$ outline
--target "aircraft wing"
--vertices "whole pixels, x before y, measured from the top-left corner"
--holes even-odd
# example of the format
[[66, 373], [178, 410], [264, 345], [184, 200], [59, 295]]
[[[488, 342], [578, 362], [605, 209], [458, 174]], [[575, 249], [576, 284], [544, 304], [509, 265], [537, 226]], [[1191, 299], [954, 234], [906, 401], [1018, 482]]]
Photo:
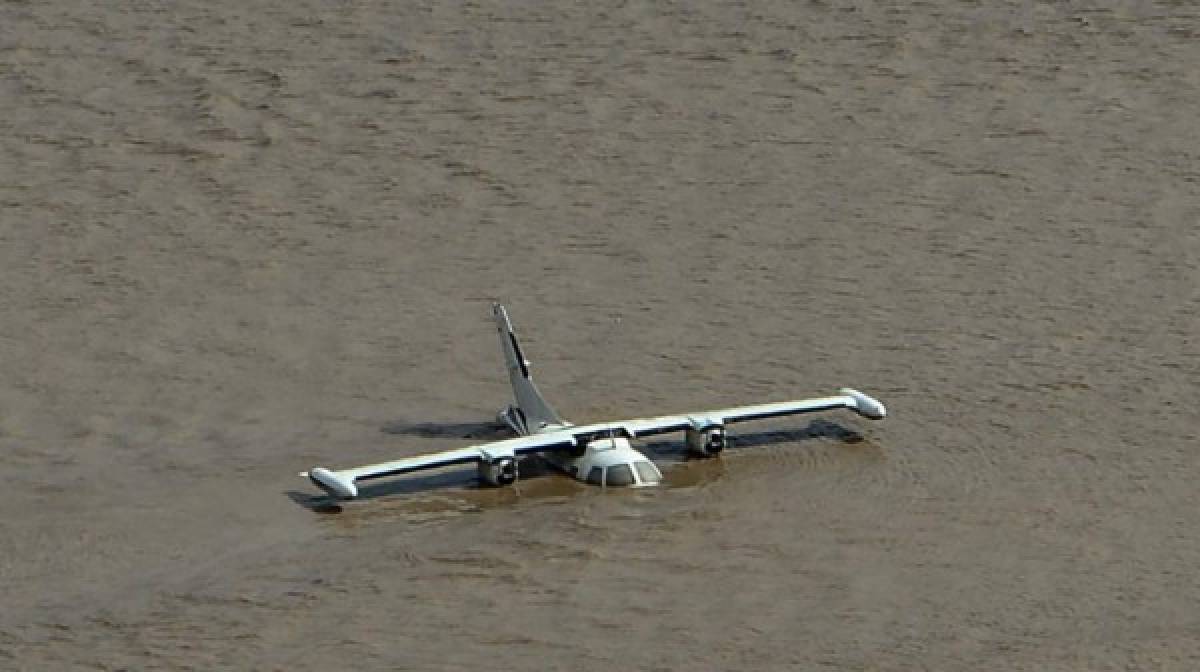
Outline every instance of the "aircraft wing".
[[576, 446], [576, 438], [569, 432], [555, 432], [545, 434], [520, 437], [428, 454], [404, 458], [388, 462], [334, 471], [320, 466], [301, 474], [330, 495], [342, 499], [351, 499], [357, 496], [356, 482], [376, 479], [421, 470], [470, 463]]
[[624, 421], [611, 424], [624, 428], [632, 435], [636, 437], [680, 431], [690, 428], [699, 429], [731, 423], [843, 408], [849, 409], [871, 419], [883, 419], [886, 415], [886, 408], [877, 400], [856, 390], [843, 388], [837, 396], [720, 409], [684, 414]]
[[877, 400], [853, 389], [843, 388], [837, 396], [711, 410], [694, 413], [600, 423], [582, 426], [565, 426], [560, 430], [498, 441], [342, 470], [334, 470], [318, 467], [301, 474], [334, 498], [352, 499], [358, 495], [356, 482], [386, 477], [426, 469], [511, 458], [527, 454], [575, 447], [599, 437], [622, 431], [631, 438], [681, 431], [691, 428], [703, 429], [737, 422], [846, 408], [872, 419], [883, 419], [887, 409]]

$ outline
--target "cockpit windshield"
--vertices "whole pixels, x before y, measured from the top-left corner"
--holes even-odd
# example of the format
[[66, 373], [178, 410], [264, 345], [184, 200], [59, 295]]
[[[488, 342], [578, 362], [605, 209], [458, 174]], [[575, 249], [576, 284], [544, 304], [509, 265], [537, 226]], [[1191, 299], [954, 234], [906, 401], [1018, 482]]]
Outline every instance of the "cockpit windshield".
[[655, 465], [648, 461], [638, 461], [633, 463], [637, 470], [640, 481], [644, 484], [655, 484], [660, 482], [662, 478], [661, 474]]
[[617, 464], [607, 468], [605, 483], [606, 486], [628, 486], [634, 484], [634, 478], [632, 470], [628, 464]]

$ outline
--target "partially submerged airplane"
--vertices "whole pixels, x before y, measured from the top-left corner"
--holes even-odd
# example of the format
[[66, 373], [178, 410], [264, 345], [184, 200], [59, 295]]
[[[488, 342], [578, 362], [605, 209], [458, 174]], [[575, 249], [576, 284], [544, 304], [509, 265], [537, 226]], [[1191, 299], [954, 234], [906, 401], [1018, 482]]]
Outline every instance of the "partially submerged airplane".
[[875, 399], [853, 389], [843, 388], [837, 396], [773, 403], [666, 416], [576, 426], [562, 419], [545, 400], [531, 378], [529, 361], [525, 359], [504, 307], [496, 302], [493, 311], [516, 403], [500, 411], [497, 418], [519, 435], [513, 438], [383, 463], [335, 471], [319, 466], [301, 474], [335, 499], [352, 499], [358, 496], [357, 483], [421, 470], [460, 464], [476, 463], [481, 481], [494, 486], [510, 486], [518, 480], [518, 458], [535, 453], [555, 467], [578, 480], [601, 486], [647, 486], [659, 483], [663, 478], [655, 464], [631, 446], [630, 440], [652, 435], [683, 431], [688, 452], [701, 457], [715, 457], [727, 447], [726, 424], [842, 408], [847, 408], [873, 420], [886, 417], [886, 407]]

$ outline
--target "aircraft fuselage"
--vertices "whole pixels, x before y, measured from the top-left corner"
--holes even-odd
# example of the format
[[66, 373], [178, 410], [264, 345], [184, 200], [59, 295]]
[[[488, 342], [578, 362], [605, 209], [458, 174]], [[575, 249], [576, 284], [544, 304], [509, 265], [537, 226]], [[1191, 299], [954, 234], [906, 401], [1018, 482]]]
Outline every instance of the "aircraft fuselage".
[[593, 439], [587, 442], [582, 454], [574, 454], [563, 451], [553, 451], [541, 454], [542, 458], [552, 466], [577, 480], [594, 485], [603, 485], [615, 487], [628, 486], [640, 487], [658, 484], [662, 479], [661, 473], [651, 460], [633, 447], [627, 438], [615, 436]]

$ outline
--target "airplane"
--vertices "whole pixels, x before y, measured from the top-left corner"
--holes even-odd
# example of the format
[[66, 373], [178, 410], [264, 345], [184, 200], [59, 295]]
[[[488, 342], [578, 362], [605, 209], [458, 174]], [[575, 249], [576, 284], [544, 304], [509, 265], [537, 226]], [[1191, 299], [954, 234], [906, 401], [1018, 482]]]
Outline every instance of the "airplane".
[[701, 457], [716, 457], [728, 446], [726, 424], [844, 408], [878, 421], [888, 414], [882, 402], [856, 390], [844, 387], [834, 396], [712, 410], [686, 414], [603, 422], [578, 426], [566, 421], [549, 405], [533, 381], [529, 361], [525, 358], [504, 306], [494, 302], [493, 313], [515, 401], [500, 411], [497, 419], [513, 431], [517, 437], [381, 463], [340, 470], [317, 467], [301, 474], [335, 500], [350, 500], [359, 496], [357, 483], [421, 470], [474, 463], [481, 481], [492, 486], [512, 486], [518, 479], [518, 458], [536, 454], [557, 469], [580, 481], [606, 487], [655, 485], [662, 481], [662, 474], [655, 464], [630, 444], [633, 439], [682, 431], [689, 454]]

